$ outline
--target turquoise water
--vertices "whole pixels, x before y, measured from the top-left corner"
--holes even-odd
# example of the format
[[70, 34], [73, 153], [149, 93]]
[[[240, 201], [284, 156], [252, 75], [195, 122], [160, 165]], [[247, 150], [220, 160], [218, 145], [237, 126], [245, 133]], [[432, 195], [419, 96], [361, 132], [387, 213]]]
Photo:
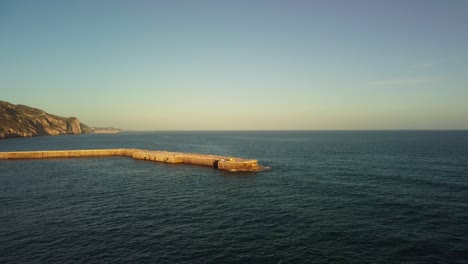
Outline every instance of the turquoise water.
[[45, 137], [0, 140], [0, 151], [21, 150], [118, 148], [136, 148], [216, 154], [258, 159], [260, 164], [271, 167], [271, 170], [255, 173], [229, 173], [202, 166], [161, 164], [121, 157], [0, 161], [0, 263], [142, 263], [402, 263], [467, 263], [468, 245], [468, 131], [304, 131], [298, 132], [246, 131], [242, 132], [163, 132]]

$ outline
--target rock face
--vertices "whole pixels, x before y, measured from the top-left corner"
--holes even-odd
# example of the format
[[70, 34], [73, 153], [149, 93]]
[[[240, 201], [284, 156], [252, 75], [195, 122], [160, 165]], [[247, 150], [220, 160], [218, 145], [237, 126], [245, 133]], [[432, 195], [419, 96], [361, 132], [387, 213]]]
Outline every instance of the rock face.
[[41, 110], [23, 105], [15, 105], [4, 101], [0, 101], [0, 139], [18, 137], [28, 137], [46, 135], [78, 134], [86, 133], [89, 129], [86, 125], [80, 123], [78, 119], [74, 117], [67, 118], [49, 114]]
[[67, 126], [67, 134], [80, 134], [82, 133], [81, 124], [77, 118], [71, 117], [69, 118], [68, 118], [66, 122]]

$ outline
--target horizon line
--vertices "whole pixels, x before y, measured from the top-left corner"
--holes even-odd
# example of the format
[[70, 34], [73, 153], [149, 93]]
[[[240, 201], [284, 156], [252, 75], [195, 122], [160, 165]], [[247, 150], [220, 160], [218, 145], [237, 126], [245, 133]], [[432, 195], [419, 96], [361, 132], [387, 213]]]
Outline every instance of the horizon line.
[[309, 131], [313, 132], [314, 131], [320, 132], [321, 131], [325, 132], [328, 131], [468, 131], [468, 128], [445, 128], [443, 129], [209, 129], [205, 130], [201, 129], [186, 129], [174, 130], [170, 129], [166, 130], [133, 130], [121, 129], [121, 132], [234, 132], [238, 131], [240, 132], [244, 131], [249, 132], [249, 131], [253, 132], [257, 131], [261, 132], [262, 131], [269, 131], [273, 132], [275, 131], [279, 132], [283, 131], [285, 132], [292, 131], [290, 132], [297, 131], [301, 131], [305, 132]]

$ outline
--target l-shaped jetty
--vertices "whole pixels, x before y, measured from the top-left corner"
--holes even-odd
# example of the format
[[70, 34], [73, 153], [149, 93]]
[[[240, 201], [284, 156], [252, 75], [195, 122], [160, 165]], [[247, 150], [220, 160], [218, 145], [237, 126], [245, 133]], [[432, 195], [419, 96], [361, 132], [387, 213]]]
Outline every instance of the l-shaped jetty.
[[259, 165], [257, 160], [230, 157], [204, 154], [174, 152], [145, 150], [139, 149], [96, 149], [94, 150], [59, 150], [37, 151], [26, 151], [0, 152], [0, 160], [21, 159], [65, 158], [84, 157], [124, 156], [127, 156], [136, 159], [153, 161], [176, 164], [177, 163], [182, 163], [209, 166], [217, 169], [230, 171], [234, 172], [239, 171], [259, 171], [266, 168], [260, 165]]

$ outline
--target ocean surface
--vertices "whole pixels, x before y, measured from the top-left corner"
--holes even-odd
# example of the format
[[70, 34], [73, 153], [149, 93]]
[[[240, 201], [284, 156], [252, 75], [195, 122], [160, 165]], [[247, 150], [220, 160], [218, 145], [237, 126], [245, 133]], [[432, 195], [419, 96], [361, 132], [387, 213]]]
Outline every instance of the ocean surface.
[[137, 148], [215, 154], [258, 159], [261, 164], [272, 168], [266, 171], [255, 173], [231, 173], [201, 166], [165, 164], [120, 157], [0, 161], [0, 263], [468, 263], [468, 131], [227, 131], [223, 132], [159, 132], [43, 137], [0, 140], [0, 151], [29, 150], [118, 148]]

